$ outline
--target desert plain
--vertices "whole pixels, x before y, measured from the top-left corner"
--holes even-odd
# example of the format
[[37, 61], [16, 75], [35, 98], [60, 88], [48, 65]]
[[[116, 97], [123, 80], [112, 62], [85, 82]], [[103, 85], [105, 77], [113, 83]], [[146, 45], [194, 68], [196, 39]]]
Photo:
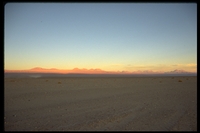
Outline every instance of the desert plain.
[[4, 130], [7, 131], [197, 131], [197, 76], [173, 76], [168, 76], [166, 77], [85, 77], [57, 77], [21, 78], [4, 78]]

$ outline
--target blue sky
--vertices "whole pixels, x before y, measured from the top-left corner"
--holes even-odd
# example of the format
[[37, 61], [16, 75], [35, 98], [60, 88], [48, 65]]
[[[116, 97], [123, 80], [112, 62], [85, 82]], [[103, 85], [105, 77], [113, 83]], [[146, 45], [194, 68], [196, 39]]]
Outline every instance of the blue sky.
[[196, 71], [197, 57], [197, 4], [193, 3], [165, 3], [161, 4], [157, 3], [95, 3], [9, 3], [5, 5], [4, 51], [5, 59], [4, 63], [5, 69], [29, 69], [37, 66], [47, 68], [72, 69], [76, 67], [81, 68], [98, 68], [106, 70], [124, 71], [150, 70], [159, 71], [170, 71], [176, 69], [183, 69], [189, 71]]

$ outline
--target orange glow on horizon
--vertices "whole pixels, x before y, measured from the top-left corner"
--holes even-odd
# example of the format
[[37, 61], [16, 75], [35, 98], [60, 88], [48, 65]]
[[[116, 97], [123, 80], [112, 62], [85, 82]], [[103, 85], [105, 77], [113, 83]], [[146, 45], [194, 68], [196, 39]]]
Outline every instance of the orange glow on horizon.
[[166, 72], [168, 73], [172, 72], [171, 73], [175, 72], [173, 73], [182, 73], [189, 72], [196, 73], [195, 69], [192, 70], [194, 71], [186, 71], [186, 69], [173, 69], [166, 71], [160, 70], [162, 71], [147, 70], [143, 70], [127, 71], [108, 71], [97, 68], [95, 69], [88, 69], [84, 68], [82, 69], [77, 68], [71, 69], [57, 69], [55, 68], [47, 69], [39, 67], [35, 67], [35, 68], [24, 70], [6, 70], [5, 68], [4, 72], [6, 73], [10, 73], [8, 72], [13, 73], [51, 73], [66, 74], [70, 73], [85, 74], [162, 74]]

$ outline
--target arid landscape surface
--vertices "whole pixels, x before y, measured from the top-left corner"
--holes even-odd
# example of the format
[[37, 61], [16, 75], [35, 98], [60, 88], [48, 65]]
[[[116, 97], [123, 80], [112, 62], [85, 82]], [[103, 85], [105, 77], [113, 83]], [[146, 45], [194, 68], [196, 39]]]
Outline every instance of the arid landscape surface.
[[4, 130], [7, 131], [197, 131], [197, 76], [185, 76], [187, 77], [175, 76], [173, 77], [169, 76], [167, 77], [96, 77], [59, 77], [55, 78], [51, 77], [27, 78], [4, 78]]

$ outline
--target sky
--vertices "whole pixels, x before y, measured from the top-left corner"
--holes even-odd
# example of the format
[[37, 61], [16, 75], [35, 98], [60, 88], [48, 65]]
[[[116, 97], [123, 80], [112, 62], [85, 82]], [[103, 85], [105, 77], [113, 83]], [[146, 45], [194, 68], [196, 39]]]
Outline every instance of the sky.
[[7, 3], [4, 8], [4, 69], [13, 70], [17, 70], [30, 69], [35, 67], [64, 69], [83, 68], [89, 69], [93, 68], [97, 68], [108, 71], [144, 71], [148, 70], [155, 71], [171, 71], [178, 69], [193, 72], [197, 71], [197, 3]]

